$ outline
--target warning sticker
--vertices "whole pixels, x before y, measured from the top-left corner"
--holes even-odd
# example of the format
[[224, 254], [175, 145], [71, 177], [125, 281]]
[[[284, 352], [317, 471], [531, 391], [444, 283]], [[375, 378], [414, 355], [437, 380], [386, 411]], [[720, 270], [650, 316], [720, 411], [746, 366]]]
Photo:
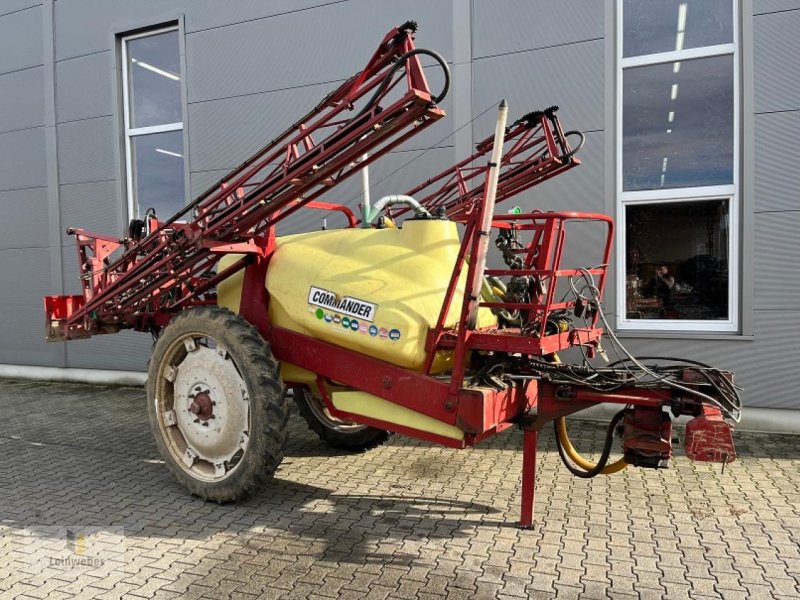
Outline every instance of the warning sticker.
[[365, 320], [369, 322], [373, 321], [377, 308], [376, 304], [352, 297], [341, 297], [331, 291], [312, 286], [309, 291], [308, 300], [308, 304], [325, 308], [353, 317]]

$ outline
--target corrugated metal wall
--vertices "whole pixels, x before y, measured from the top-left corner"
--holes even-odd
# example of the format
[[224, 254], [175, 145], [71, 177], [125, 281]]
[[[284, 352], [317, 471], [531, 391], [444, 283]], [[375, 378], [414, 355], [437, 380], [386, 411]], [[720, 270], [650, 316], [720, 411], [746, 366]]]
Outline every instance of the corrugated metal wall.
[[[615, 69], [605, 58], [610, 1], [442, 0], [401, 2], [362, 0], [185, 1], [63, 0], [5, 0], [0, 9], [0, 154], [0, 298], [5, 313], [0, 325], [0, 363], [144, 370], [151, 341], [143, 334], [124, 334], [50, 346], [42, 340], [41, 295], [76, 292], [74, 251], [62, 228], [70, 225], [120, 233], [126, 219], [120, 159], [120, 114], [115, 34], [183, 18], [187, 96], [185, 123], [188, 138], [189, 186], [193, 194], [202, 191], [361, 66], [387, 28], [413, 17], [421, 23], [417, 43], [440, 51], [453, 62], [454, 90], [445, 102], [449, 118], [372, 167], [373, 195], [402, 191], [467, 154], [473, 142], [491, 133], [494, 105], [506, 96], [515, 115], [558, 103], [565, 126], [587, 132], [582, 167], [535, 189], [517, 202], [527, 208], [606, 210], [605, 183], [614, 176], [613, 156], [606, 157], [607, 136], [613, 136], [607, 84]], [[800, 154], [793, 141], [800, 129], [800, 41], [800, 0], [757, 0], [754, 4], [752, 47], [745, 38], [741, 52], [754, 62], [753, 102], [754, 164], [745, 164], [742, 177], [754, 179], [754, 194], [741, 200], [755, 221], [754, 290], [753, 339], [625, 339], [639, 353], [691, 356], [736, 369], [750, 406], [799, 407], [787, 375], [800, 360], [800, 325], [792, 315], [800, 291], [800, 252], [796, 232], [800, 224]], [[357, 204], [360, 188], [356, 180], [336, 188], [330, 199]], [[290, 225], [300, 228], [317, 227], [322, 216], [308, 210]], [[597, 241], [589, 235], [579, 242], [588, 251]], [[469, 120], [488, 108], [488, 112], [469, 126]]]
[[48, 365], [58, 360], [58, 349], [43, 345], [40, 293], [47, 292], [51, 282], [49, 252], [52, 241], [49, 237], [44, 115], [43, 17], [40, 2], [18, 0], [0, 4], [0, 39], [4, 40], [0, 54], [0, 272], [2, 276], [0, 291], [3, 312], [0, 351], [0, 362]]

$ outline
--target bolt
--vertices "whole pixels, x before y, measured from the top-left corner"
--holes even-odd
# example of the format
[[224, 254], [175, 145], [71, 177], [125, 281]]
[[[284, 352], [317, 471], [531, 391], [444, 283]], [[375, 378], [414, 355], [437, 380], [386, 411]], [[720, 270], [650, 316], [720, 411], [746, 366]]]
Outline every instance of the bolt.
[[206, 421], [207, 422], [203, 422], [201, 425], [204, 427], [208, 427], [208, 422]]
[[455, 404], [451, 401], [447, 401], [444, 407], [447, 412], [452, 412], [455, 408]]
[[388, 376], [384, 376], [382, 381], [384, 389], [390, 389], [392, 386], [392, 379]]

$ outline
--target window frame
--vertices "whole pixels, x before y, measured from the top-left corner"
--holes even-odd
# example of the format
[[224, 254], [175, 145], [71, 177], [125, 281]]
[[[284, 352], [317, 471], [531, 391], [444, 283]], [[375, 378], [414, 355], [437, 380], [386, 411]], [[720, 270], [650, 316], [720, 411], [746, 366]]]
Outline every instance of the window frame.
[[[615, 204], [619, 234], [616, 240], [616, 326], [619, 331], [631, 332], [740, 333], [740, 313], [740, 214], [741, 208], [740, 166], [741, 146], [741, 101], [740, 36], [739, 32], [740, 16], [736, 0], [730, 0], [732, 7], [732, 42], [708, 46], [627, 57], [623, 56], [624, 27], [623, 22], [624, 0], [616, 0], [616, 38], [615, 61], [616, 86], [615, 95], [616, 133]], [[624, 191], [623, 156], [623, 76], [626, 69], [695, 59], [732, 55], [733, 69], [733, 180], [731, 184], [693, 187]], [[635, 319], [627, 319], [626, 271], [627, 250], [626, 243], [627, 234], [626, 209], [628, 205], [662, 204], [697, 201], [704, 200], [725, 200], [729, 201], [728, 270], [728, 320]]]
[[[180, 22], [169, 25], [161, 26], [130, 34], [123, 34], [119, 36], [121, 53], [122, 104], [126, 193], [128, 214], [129, 218], [143, 218], [138, 212], [138, 204], [136, 196], [132, 159], [132, 151], [133, 147], [132, 138], [157, 133], [177, 131], [184, 131], [186, 118], [183, 98], [184, 70], [180, 53], [180, 37], [181, 31]], [[181, 63], [181, 121], [167, 124], [134, 128], [130, 127], [131, 121], [130, 95], [129, 90], [130, 86], [129, 77], [127, 43], [131, 40], [162, 34], [171, 31], [176, 31], [179, 37], [179, 59]], [[184, 152], [182, 157], [184, 174], [186, 167], [185, 135], [184, 137]], [[159, 215], [160, 218], [166, 218], [173, 215]]]

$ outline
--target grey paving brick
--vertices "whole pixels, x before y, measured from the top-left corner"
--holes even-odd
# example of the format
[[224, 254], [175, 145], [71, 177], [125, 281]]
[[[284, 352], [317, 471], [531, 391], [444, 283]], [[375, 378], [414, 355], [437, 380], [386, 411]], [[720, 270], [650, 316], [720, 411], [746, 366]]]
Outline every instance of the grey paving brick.
[[[678, 448], [672, 470], [628, 469], [620, 476], [575, 480], [559, 465], [550, 430], [541, 434], [535, 528], [523, 532], [512, 525], [518, 514], [521, 435], [514, 430], [482, 443], [478, 450], [458, 452], [398, 436], [368, 454], [350, 455], [326, 448], [293, 412], [286, 458], [269, 490], [243, 503], [222, 506], [200, 501], [179, 488], [161, 463], [149, 433], [142, 389], [0, 380], [0, 402], [6, 427], [0, 441], [7, 462], [0, 474], [0, 598], [164, 598], [312, 598], [320, 600], [371, 598], [406, 600], [561, 598], [725, 598], [794, 598], [800, 596], [800, 467], [796, 453], [798, 437], [736, 433], [740, 456], [721, 476], [717, 467], [687, 461]], [[32, 533], [41, 524], [124, 526], [128, 537], [123, 561], [89, 571], [48, 575], [34, 565], [58, 542]], [[576, 444], [587, 453], [599, 451], [605, 428], [585, 421], [570, 426]]]

